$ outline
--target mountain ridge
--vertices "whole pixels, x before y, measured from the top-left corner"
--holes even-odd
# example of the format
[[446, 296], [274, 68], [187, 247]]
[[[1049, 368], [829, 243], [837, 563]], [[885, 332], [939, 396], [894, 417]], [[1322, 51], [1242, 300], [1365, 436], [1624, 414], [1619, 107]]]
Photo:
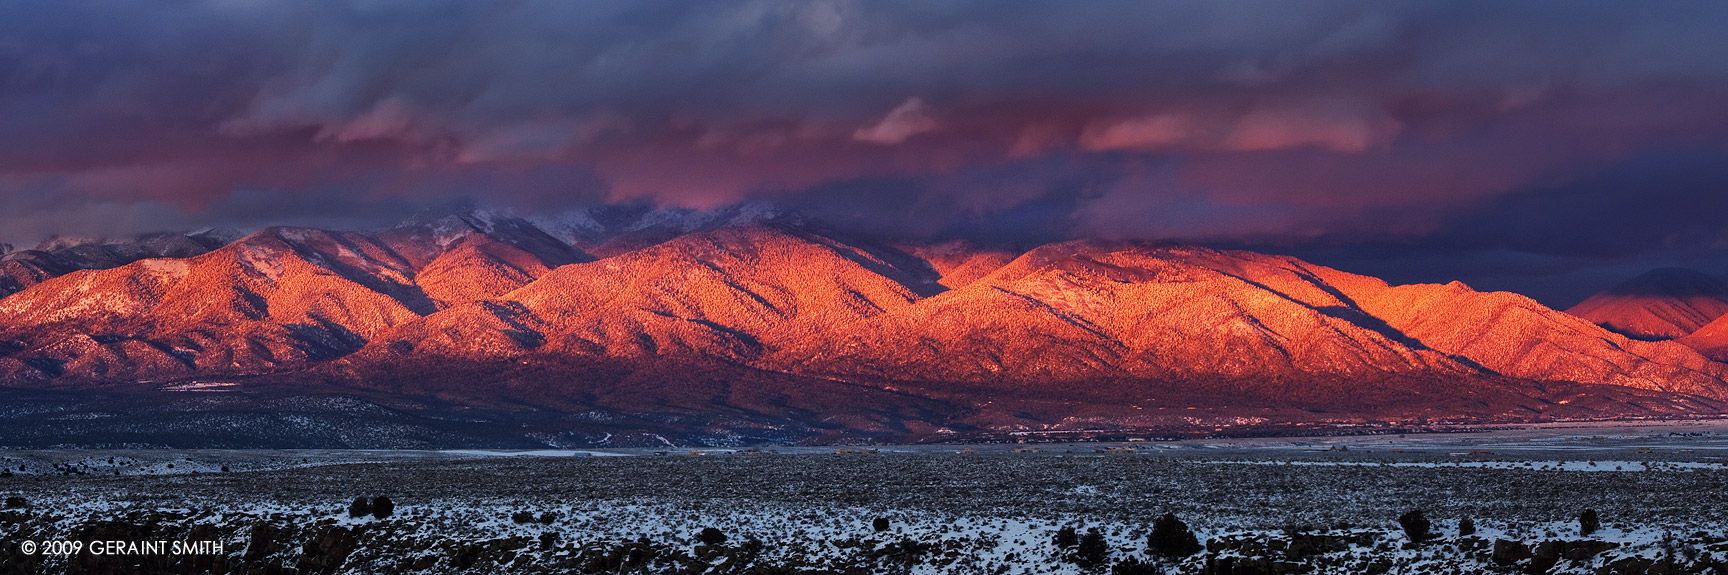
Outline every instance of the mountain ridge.
[[1594, 295], [1566, 311], [1628, 337], [1650, 340], [1678, 339], [1690, 335], [1716, 319], [1728, 314], [1728, 281], [1686, 268], [1659, 268], [1651, 270]]
[[156, 257], [50, 277], [0, 300], [0, 384], [51, 389], [90, 387], [156, 389], [212, 381], [244, 388], [333, 388], [515, 409], [610, 413], [724, 435], [731, 426], [798, 429], [791, 435], [936, 437], [938, 433], [1093, 426], [1170, 426], [1187, 420], [1172, 409], [1192, 407], [1223, 421], [1391, 421], [1411, 417], [1480, 421], [1721, 413], [1728, 402], [1728, 367], [1680, 343], [1631, 339], [1516, 294], [1476, 291], [1460, 283], [1400, 286], [1283, 256], [1160, 243], [1077, 240], [1012, 252], [963, 243], [913, 244], [872, 241], [783, 214], [745, 211], [683, 219], [624, 214], [607, 234], [587, 236], [585, 249], [508, 212], [459, 211], [418, 217], [375, 233], [272, 227], [187, 257]]

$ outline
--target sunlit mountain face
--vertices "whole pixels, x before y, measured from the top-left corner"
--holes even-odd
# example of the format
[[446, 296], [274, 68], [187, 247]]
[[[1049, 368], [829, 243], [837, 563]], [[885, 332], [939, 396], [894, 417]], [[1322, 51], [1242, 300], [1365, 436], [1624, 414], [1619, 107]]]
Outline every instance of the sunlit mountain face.
[[632, 2], [215, 2], [133, 6], [75, 2], [0, 5], [0, 384], [22, 401], [76, 402], [82, 428], [22, 407], [17, 442], [75, 443], [144, 421], [188, 438], [225, 424], [265, 445], [288, 412], [317, 420], [281, 437], [335, 428], [438, 444], [452, 437], [558, 437], [573, 443], [635, 432], [719, 441], [938, 437], [1068, 429], [1182, 429], [1719, 414], [1728, 397], [1728, 45], [1720, 41], [1728, 7], [1712, 4], [1203, 3], [737, 2], [693, 5]]
[[[964, 242], [925, 244], [863, 237], [796, 214], [764, 208], [620, 215], [608, 208], [535, 218], [471, 207], [418, 214], [386, 229], [360, 232], [272, 226], [222, 244], [207, 235], [167, 236], [22, 252], [32, 260], [78, 250], [138, 255], [50, 275], [0, 301], [0, 381], [21, 391], [159, 396], [195, 390], [235, 398], [318, 395], [380, 402], [437, 402], [436, 409], [499, 409], [552, 429], [569, 413], [597, 419], [573, 427], [597, 433], [616, 427], [719, 437], [761, 432], [780, 440], [862, 437], [923, 439], [1027, 430], [1171, 430], [1203, 427], [1486, 422], [1716, 413], [1728, 406], [1728, 365], [1710, 360], [1707, 332], [1674, 342], [1628, 336], [1513, 293], [1481, 292], [1459, 282], [1397, 286], [1290, 257], [1166, 242], [1077, 240], [1007, 251]], [[189, 242], [202, 248], [168, 255], [150, 250]]]

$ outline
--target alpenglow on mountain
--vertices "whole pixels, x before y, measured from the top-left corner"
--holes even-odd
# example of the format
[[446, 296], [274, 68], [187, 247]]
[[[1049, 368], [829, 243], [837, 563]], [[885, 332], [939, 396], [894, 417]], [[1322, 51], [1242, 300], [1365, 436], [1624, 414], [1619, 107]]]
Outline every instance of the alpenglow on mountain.
[[[59, 413], [21, 410], [0, 442], [23, 445], [365, 446], [702, 444], [963, 438], [1009, 433], [1220, 430], [1230, 427], [1481, 422], [1719, 413], [1728, 402], [1728, 368], [1680, 342], [1615, 333], [1661, 322], [1600, 325], [1508, 292], [1478, 292], [1462, 284], [1399, 286], [1282, 256], [1143, 242], [1070, 241], [1014, 252], [959, 242], [914, 245], [862, 238], [768, 209], [674, 212], [605, 208], [530, 219], [481, 210], [425, 214], [373, 234], [278, 226], [236, 238], [210, 233], [153, 236], [133, 242], [74, 243], [12, 253], [0, 262], [10, 289], [0, 301], [0, 382], [25, 405], [67, 405]], [[1659, 310], [1620, 315], [1708, 320]], [[1615, 300], [1594, 309], [1626, 309]]]

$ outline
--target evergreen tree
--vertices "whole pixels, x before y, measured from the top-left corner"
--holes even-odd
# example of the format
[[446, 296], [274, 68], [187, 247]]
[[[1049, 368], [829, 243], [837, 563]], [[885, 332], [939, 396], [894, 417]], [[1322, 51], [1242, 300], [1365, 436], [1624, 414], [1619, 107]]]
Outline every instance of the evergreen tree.
[[1156, 520], [1148, 540], [1148, 545], [1153, 554], [1170, 559], [1177, 559], [1189, 556], [1202, 551], [1203, 547], [1187, 525], [1172, 513], [1167, 513]]
[[1593, 509], [1586, 509], [1577, 517], [1580, 525], [1580, 531], [1582, 535], [1588, 536], [1599, 530], [1600, 524], [1598, 513]]
[[1108, 563], [1110, 551], [1104, 537], [1097, 528], [1091, 528], [1080, 538], [1075, 550], [1074, 558], [1076, 563], [1083, 568], [1088, 570], [1096, 569]]

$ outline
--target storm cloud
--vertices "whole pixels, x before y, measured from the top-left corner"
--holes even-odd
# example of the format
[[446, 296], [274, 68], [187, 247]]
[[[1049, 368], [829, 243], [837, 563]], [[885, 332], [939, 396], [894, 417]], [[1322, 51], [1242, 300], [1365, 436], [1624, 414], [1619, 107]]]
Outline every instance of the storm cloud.
[[[1192, 240], [1266, 246], [1412, 245], [1457, 254], [1503, 251], [1607, 262], [1656, 251], [1721, 247], [1728, 121], [1728, 5], [1716, 3], [1202, 2], [503, 2], [415, 1], [289, 2], [213, 0], [160, 3], [82, 1], [0, 4], [0, 240], [24, 243], [42, 234], [284, 222], [362, 225], [463, 196], [531, 212], [622, 201], [699, 208], [766, 199], [897, 234], [1029, 241], [1080, 236]], [[1632, 216], [1602, 223], [1578, 214], [1593, 208]]]

